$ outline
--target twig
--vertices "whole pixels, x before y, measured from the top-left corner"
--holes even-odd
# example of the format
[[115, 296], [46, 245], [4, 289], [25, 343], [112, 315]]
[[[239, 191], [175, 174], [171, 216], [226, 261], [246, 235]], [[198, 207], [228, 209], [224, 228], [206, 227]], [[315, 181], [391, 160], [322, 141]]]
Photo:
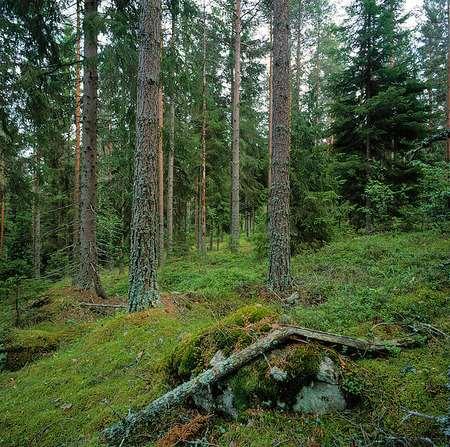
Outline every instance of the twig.
[[115, 304], [97, 303], [79, 302], [80, 305], [90, 307], [101, 307], [120, 308], [126, 308], [128, 307], [124, 304]]

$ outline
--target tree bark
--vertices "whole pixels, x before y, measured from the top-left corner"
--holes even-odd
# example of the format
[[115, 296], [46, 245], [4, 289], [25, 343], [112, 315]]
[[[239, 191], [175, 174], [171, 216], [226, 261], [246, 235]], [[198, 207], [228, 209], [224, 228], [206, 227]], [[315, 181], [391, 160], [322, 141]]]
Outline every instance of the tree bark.
[[217, 363], [211, 368], [206, 370], [187, 382], [183, 383], [152, 402], [143, 409], [134, 413], [130, 413], [120, 422], [106, 429], [104, 435], [109, 445], [132, 445], [133, 437], [149, 423], [157, 421], [165, 411], [183, 403], [191, 396], [203, 389], [215, 384], [263, 354], [281, 346], [299, 337], [304, 341], [315, 340], [330, 345], [337, 345], [347, 347], [364, 355], [368, 353], [377, 354], [387, 354], [392, 347], [408, 346], [412, 343], [401, 343], [394, 341], [386, 343], [372, 343], [365, 340], [328, 333], [295, 326], [286, 326], [274, 330], [242, 350], [232, 354], [227, 358]]
[[450, 1], [448, 0], [447, 3], [447, 48], [447, 106], [447, 145], [446, 160], [450, 162]]
[[270, 191], [272, 180], [271, 172], [272, 154], [273, 125], [273, 82], [273, 37], [272, 22], [273, 18], [271, 18], [269, 26], [270, 42], [269, 65], [269, 87], [268, 110], [268, 149], [269, 157], [268, 180], [268, 189], [270, 195]]
[[[172, 63], [172, 67], [171, 80], [172, 86], [170, 94], [169, 129], [169, 146], [168, 169], [168, 183], [167, 206], [167, 238], [168, 252], [171, 253], [173, 249], [173, 199], [174, 177], [174, 161], [175, 139], [175, 90], [174, 81], [175, 71], [173, 67], [173, 60]], [[171, 53], [174, 57], [175, 45], [176, 19], [176, 6], [172, 2], [172, 32], [170, 42]]]
[[296, 58], [295, 65], [296, 63], [295, 82], [294, 91], [295, 109], [298, 114], [300, 111], [300, 105], [301, 83], [301, 77], [302, 73], [301, 64], [302, 32], [304, 15], [303, 10], [304, 9], [303, 0], [300, 0], [298, 7], [298, 11], [296, 25], [297, 40], [296, 49]]
[[200, 251], [204, 256], [206, 253], [206, 177], [206, 89], [207, 85], [206, 80], [206, 7], [204, 2], [203, 10], [203, 59], [202, 82], [202, 118], [201, 141], [201, 220], [201, 230], [199, 236]]
[[84, 33], [84, 54], [85, 62], [83, 82], [83, 119], [82, 142], [82, 167], [80, 187], [80, 265], [78, 281], [79, 287], [84, 290], [94, 290], [97, 295], [106, 298], [106, 295], [102, 288], [98, 272], [98, 256], [96, 242], [96, 196], [97, 144], [97, 113], [98, 109], [97, 86], [98, 82], [97, 65], [97, 30], [95, 22], [99, 0], [85, 0], [83, 25]]
[[167, 207], [167, 242], [168, 252], [171, 253], [173, 248], [173, 197], [174, 175], [174, 135], [175, 109], [173, 100], [171, 97], [170, 101], [169, 118], [169, 143], [168, 166], [168, 178]]
[[0, 148], [0, 259], [4, 258], [5, 244], [4, 238], [5, 230], [5, 211], [6, 188], [5, 167], [4, 153]]
[[[372, 155], [370, 133], [370, 115], [368, 111], [366, 114], [366, 139], [365, 143], [366, 169], [366, 187], [371, 179], [371, 159]], [[366, 104], [372, 96], [371, 81], [372, 83], [372, 61], [370, 58], [367, 62], [365, 85]], [[365, 209], [366, 207], [365, 224], [366, 230], [369, 234], [372, 230], [372, 221], [370, 213], [371, 207], [371, 202], [369, 196], [365, 193]], [[372, 54], [371, 47], [372, 49], [372, 39], [369, 37], [367, 44], [367, 53], [368, 55]], [[367, 17], [367, 26], [370, 31], [372, 28], [372, 16], [370, 13]]]
[[289, 103], [290, 97], [289, 72], [289, 7], [288, 0], [273, 0], [273, 18], [274, 22], [273, 35], [273, 131], [271, 170], [272, 181], [269, 198], [269, 262], [268, 285], [271, 289], [281, 292], [291, 287], [290, 262], [289, 206], [290, 193], [289, 174], [289, 148], [290, 140], [289, 117], [290, 107]]
[[33, 180], [33, 191], [32, 214], [32, 224], [33, 246], [33, 272], [34, 278], [40, 278], [41, 274], [41, 223], [40, 200], [40, 172], [39, 165], [40, 163], [39, 150], [35, 149], [34, 157]]
[[240, 93], [241, 71], [240, 65], [241, 51], [241, 7], [240, 0], [235, 0], [234, 21], [234, 68], [233, 89], [232, 122], [232, 189], [231, 212], [231, 242], [230, 247], [233, 252], [237, 252], [239, 248], [240, 222], [240, 200], [239, 196], [240, 190], [240, 107]]
[[158, 245], [159, 253], [159, 264], [162, 264], [164, 260], [164, 165], [163, 142], [163, 97], [163, 92], [162, 87], [159, 88], [158, 103], [159, 129], [158, 156], [158, 200], [159, 222], [159, 241]]
[[76, 7], [76, 63], [75, 94], [75, 149], [74, 172], [73, 210], [73, 241], [72, 245], [73, 255], [73, 277], [72, 282], [76, 285], [76, 278], [79, 273], [80, 245], [80, 169], [81, 147], [81, 69], [80, 62], [81, 40], [80, 9], [80, 0], [77, 0]]
[[200, 246], [199, 243], [199, 201], [198, 180], [198, 176], [195, 176], [194, 181], [194, 223], [195, 243], [196, 247], [199, 251]]
[[129, 305], [129, 311], [134, 312], [160, 304], [157, 280], [158, 248], [158, 228], [159, 220], [157, 206], [157, 176], [159, 137], [158, 101], [160, 85], [160, 47], [161, 25], [161, 7], [160, 0], [140, 0], [139, 43], [136, 126], [136, 144], [134, 162], [134, 171], [131, 234]]

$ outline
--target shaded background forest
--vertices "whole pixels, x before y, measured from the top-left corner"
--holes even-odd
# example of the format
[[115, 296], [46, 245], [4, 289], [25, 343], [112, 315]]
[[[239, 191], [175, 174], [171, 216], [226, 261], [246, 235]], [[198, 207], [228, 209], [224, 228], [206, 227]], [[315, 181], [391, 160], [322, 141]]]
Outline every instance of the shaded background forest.
[[[447, 158], [447, 1], [424, 0], [418, 19], [411, 20], [399, 0], [354, 0], [347, 11], [347, 20], [339, 20], [333, 2], [325, 0], [291, 1], [291, 243], [293, 254], [305, 243], [320, 245], [343, 232], [401, 230], [445, 225], [448, 217], [449, 185]], [[1, 5], [0, 61], [0, 198], [1, 202], [0, 279], [11, 281], [34, 276], [55, 279], [73, 272], [74, 195], [77, 11], [75, 2], [42, 0], [35, 2], [4, 0]], [[98, 65], [99, 81], [97, 241], [101, 266], [112, 268], [127, 265], [131, 211], [132, 159], [135, 145], [138, 5], [133, 1], [118, 0], [111, 2], [104, 1], [94, 24], [100, 32]], [[202, 102], [203, 6], [188, 0], [163, 3], [163, 51], [164, 117], [163, 140], [166, 190], [170, 139], [168, 98], [176, 90], [174, 138], [173, 222], [174, 254], [198, 248], [200, 143]], [[241, 162], [240, 201], [243, 234], [253, 238], [260, 256], [265, 254], [268, 162], [268, 64], [270, 49], [270, 8], [266, 3], [244, 2], [242, 11], [241, 58], [242, 67], [240, 139]], [[207, 93], [206, 159], [207, 163], [207, 246], [209, 250], [226, 241], [230, 228], [231, 162], [231, 95], [233, 79], [232, 2], [219, 1], [209, 4], [206, 23], [207, 49], [206, 67]], [[176, 40], [171, 43], [171, 23], [176, 18], [177, 27]]]

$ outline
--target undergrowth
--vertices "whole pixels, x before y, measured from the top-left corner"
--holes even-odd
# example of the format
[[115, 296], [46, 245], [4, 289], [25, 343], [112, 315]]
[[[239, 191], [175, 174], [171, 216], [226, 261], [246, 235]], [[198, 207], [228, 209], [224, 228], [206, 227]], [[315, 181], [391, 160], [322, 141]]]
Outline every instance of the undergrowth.
[[[225, 326], [221, 318], [243, 306], [264, 311], [260, 319], [276, 315], [283, 319], [313, 328], [351, 335], [389, 339], [417, 333], [424, 337], [421, 346], [378, 359], [363, 359], [356, 362], [358, 372], [345, 378], [348, 390], [363, 395], [362, 402], [351, 410], [319, 417], [296, 415], [276, 410], [253, 408], [236, 422], [210, 417], [206, 434], [209, 442], [221, 446], [363, 446], [376, 441], [380, 446], [388, 436], [431, 437], [438, 446], [446, 445], [435, 422], [421, 418], [404, 418], [408, 409], [432, 415], [446, 414], [448, 394], [445, 387], [450, 355], [448, 344], [426, 330], [431, 326], [450, 333], [448, 258], [450, 241], [438, 232], [422, 232], [361, 236], [332, 243], [318, 250], [305, 248], [292, 262], [301, 303], [292, 307], [284, 307], [260, 292], [265, 278], [266, 266], [254, 256], [247, 244], [238, 256], [222, 251], [209, 253], [205, 261], [193, 254], [168, 260], [160, 273], [160, 287], [171, 306], [129, 315], [122, 310], [110, 315], [80, 306], [81, 297], [70, 288], [67, 280], [53, 285], [37, 283], [22, 293], [22, 319], [16, 326], [13, 302], [5, 293], [0, 301], [0, 327], [4, 342], [17, 347], [37, 346], [46, 352], [41, 358], [28, 358], [21, 370], [0, 372], [0, 446], [102, 446], [100, 431], [132, 409], [138, 409], [171, 388], [166, 369], [181, 351], [187, 360], [194, 351], [196, 360], [194, 368], [187, 362], [176, 380], [185, 380], [201, 364], [205, 364], [215, 349], [230, 346], [209, 336], [219, 326], [233, 329], [230, 335], [242, 336], [237, 328], [260, 321], [235, 320], [237, 312]], [[127, 284], [126, 273], [104, 272], [102, 279], [108, 293], [116, 302], [125, 301]], [[44, 299], [44, 304], [33, 307], [32, 302]], [[210, 351], [203, 348], [207, 338]]]

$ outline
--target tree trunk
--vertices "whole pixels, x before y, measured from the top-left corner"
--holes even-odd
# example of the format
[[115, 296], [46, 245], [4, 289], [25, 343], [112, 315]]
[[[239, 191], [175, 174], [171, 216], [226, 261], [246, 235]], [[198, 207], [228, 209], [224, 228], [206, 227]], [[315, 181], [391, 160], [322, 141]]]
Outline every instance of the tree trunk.
[[159, 128], [158, 157], [158, 196], [159, 226], [159, 236], [158, 251], [159, 264], [162, 264], [164, 260], [164, 165], [163, 142], [163, 92], [162, 87], [160, 87], [158, 97], [158, 106]]
[[80, 168], [81, 146], [81, 70], [80, 61], [81, 39], [80, 10], [80, 0], [77, 0], [76, 7], [76, 60], [75, 99], [75, 150], [74, 173], [73, 210], [73, 243], [72, 247], [73, 253], [73, 276], [72, 283], [76, 284], [79, 271], [80, 247]]
[[239, 177], [240, 163], [240, 92], [241, 70], [240, 66], [241, 48], [241, 7], [240, 0], [235, 0], [234, 23], [234, 67], [233, 90], [232, 113], [232, 185], [231, 216], [231, 242], [230, 247], [233, 252], [237, 252], [239, 248], [240, 218], [240, 201], [239, 197], [240, 189], [240, 181]]
[[168, 174], [167, 211], [167, 240], [168, 252], [171, 253], [173, 248], [173, 194], [174, 172], [174, 133], [175, 109], [172, 97], [170, 100], [169, 120], [170, 124], [169, 135], [169, 143], [168, 166]]
[[85, 62], [83, 82], [83, 120], [82, 143], [82, 167], [80, 187], [80, 265], [78, 283], [79, 287], [84, 290], [94, 290], [97, 295], [106, 298], [106, 294], [102, 289], [98, 272], [98, 258], [96, 242], [96, 185], [97, 151], [97, 110], [98, 106], [97, 91], [98, 76], [97, 71], [97, 30], [95, 24], [95, 20], [97, 16], [98, 0], [85, 0], [84, 7], [84, 19], [83, 23], [84, 35], [84, 54]]
[[198, 250], [200, 246], [199, 243], [199, 201], [198, 180], [198, 176], [195, 176], [194, 181], [194, 223], [195, 243], [196, 247]]
[[40, 181], [39, 177], [40, 173], [39, 164], [40, 163], [39, 150], [35, 149], [34, 159], [33, 180], [33, 191], [32, 214], [32, 224], [33, 246], [33, 272], [34, 278], [40, 278], [41, 274], [41, 224], [40, 201]]
[[[371, 143], [369, 125], [370, 127], [370, 116], [368, 112], [366, 114], [366, 139], [365, 143], [366, 159], [366, 187], [371, 179]], [[366, 103], [368, 102], [372, 94], [371, 86], [372, 78], [372, 61], [370, 58], [367, 62], [367, 69], [365, 82], [365, 86]], [[365, 223], [366, 231], [370, 233], [372, 230], [372, 221], [370, 213], [371, 205], [369, 196], [365, 193], [365, 209], [366, 207]], [[367, 54], [370, 55], [372, 46], [372, 40], [369, 36], [368, 43]], [[369, 31], [372, 27], [372, 16], [369, 14], [367, 18]]]
[[[175, 138], [175, 93], [174, 80], [175, 72], [173, 68], [171, 76], [172, 90], [170, 94], [169, 129], [169, 145], [168, 168], [168, 183], [167, 206], [167, 232], [168, 252], [171, 253], [173, 249], [173, 198], [174, 176], [174, 160]], [[176, 14], [175, 7], [172, 3], [172, 33], [170, 41], [171, 53], [174, 57], [176, 24]], [[173, 66], [173, 60], [172, 62], [172, 68]]]
[[160, 0], [140, 0], [139, 45], [136, 126], [136, 147], [135, 151], [131, 232], [129, 307], [130, 312], [139, 311], [152, 306], [159, 305], [160, 301], [157, 283], [158, 243], [158, 225], [159, 221], [157, 205], [157, 176], [159, 137], [158, 101], [160, 85], [160, 46], [161, 24], [161, 9]]
[[269, 154], [268, 185], [269, 195], [272, 181], [271, 173], [272, 153], [273, 122], [273, 82], [273, 42], [272, 21], [272, 17], [269, 24], [270, 42], [269, 65], [269, 87], [268, 110], [268, 150]]
[[289, 11], [288, 0], [273, 0], [273, 17], [274, 21], [273, 36], [273, 132], [271, 172], [272, 180], [269, 199], [269, 263], [268, 286], [275, 291], [283, 291], [291, 287], [290, 264], [289, 204], [290, 195], [289, 172], [289, 144], [290, 140], [289, 117], [290, 108], [289, 101], [290, 96], [289, 75], [289, 27], [288, 23]]
[[6, 189], [5, 166], [4, 153], [0, 148], [0, 259], [4, 259], [5, 243], [4, 239], [5, 227], [5, 209]]
[[296, 34], [297, 32], [296, 57], [295, 65], [296, 63], [295, 82], [294, 91], [295, 109], [298, 114], [300, 111], [300, 106], [301, 84], [301, 74], [302, 76], [301, 62], [302, 34], [304, 14], [303, 9], [303, 2], [304, 1], [300, 0], [298, 7], [298, 12], [296, 26], [297, 24]]
[[447, 34], [448, 32], [447, 39], [448, 43], [447, 56], [447, 147], [446, 160], [450, 162], [450, 102], [450, 1], [448, 0], [447, 3]]
[[202, 86], [202, 118], [201, 141], [201, 218], [201, 230], [199, 235], [200, 251], [204, 256], [206, 253], [206, 247], [205, 243], [206, 235], [206, 86], [207, 88], [206, 79], [206, 7], [204, 2], [203, 21], [203, 63]]

